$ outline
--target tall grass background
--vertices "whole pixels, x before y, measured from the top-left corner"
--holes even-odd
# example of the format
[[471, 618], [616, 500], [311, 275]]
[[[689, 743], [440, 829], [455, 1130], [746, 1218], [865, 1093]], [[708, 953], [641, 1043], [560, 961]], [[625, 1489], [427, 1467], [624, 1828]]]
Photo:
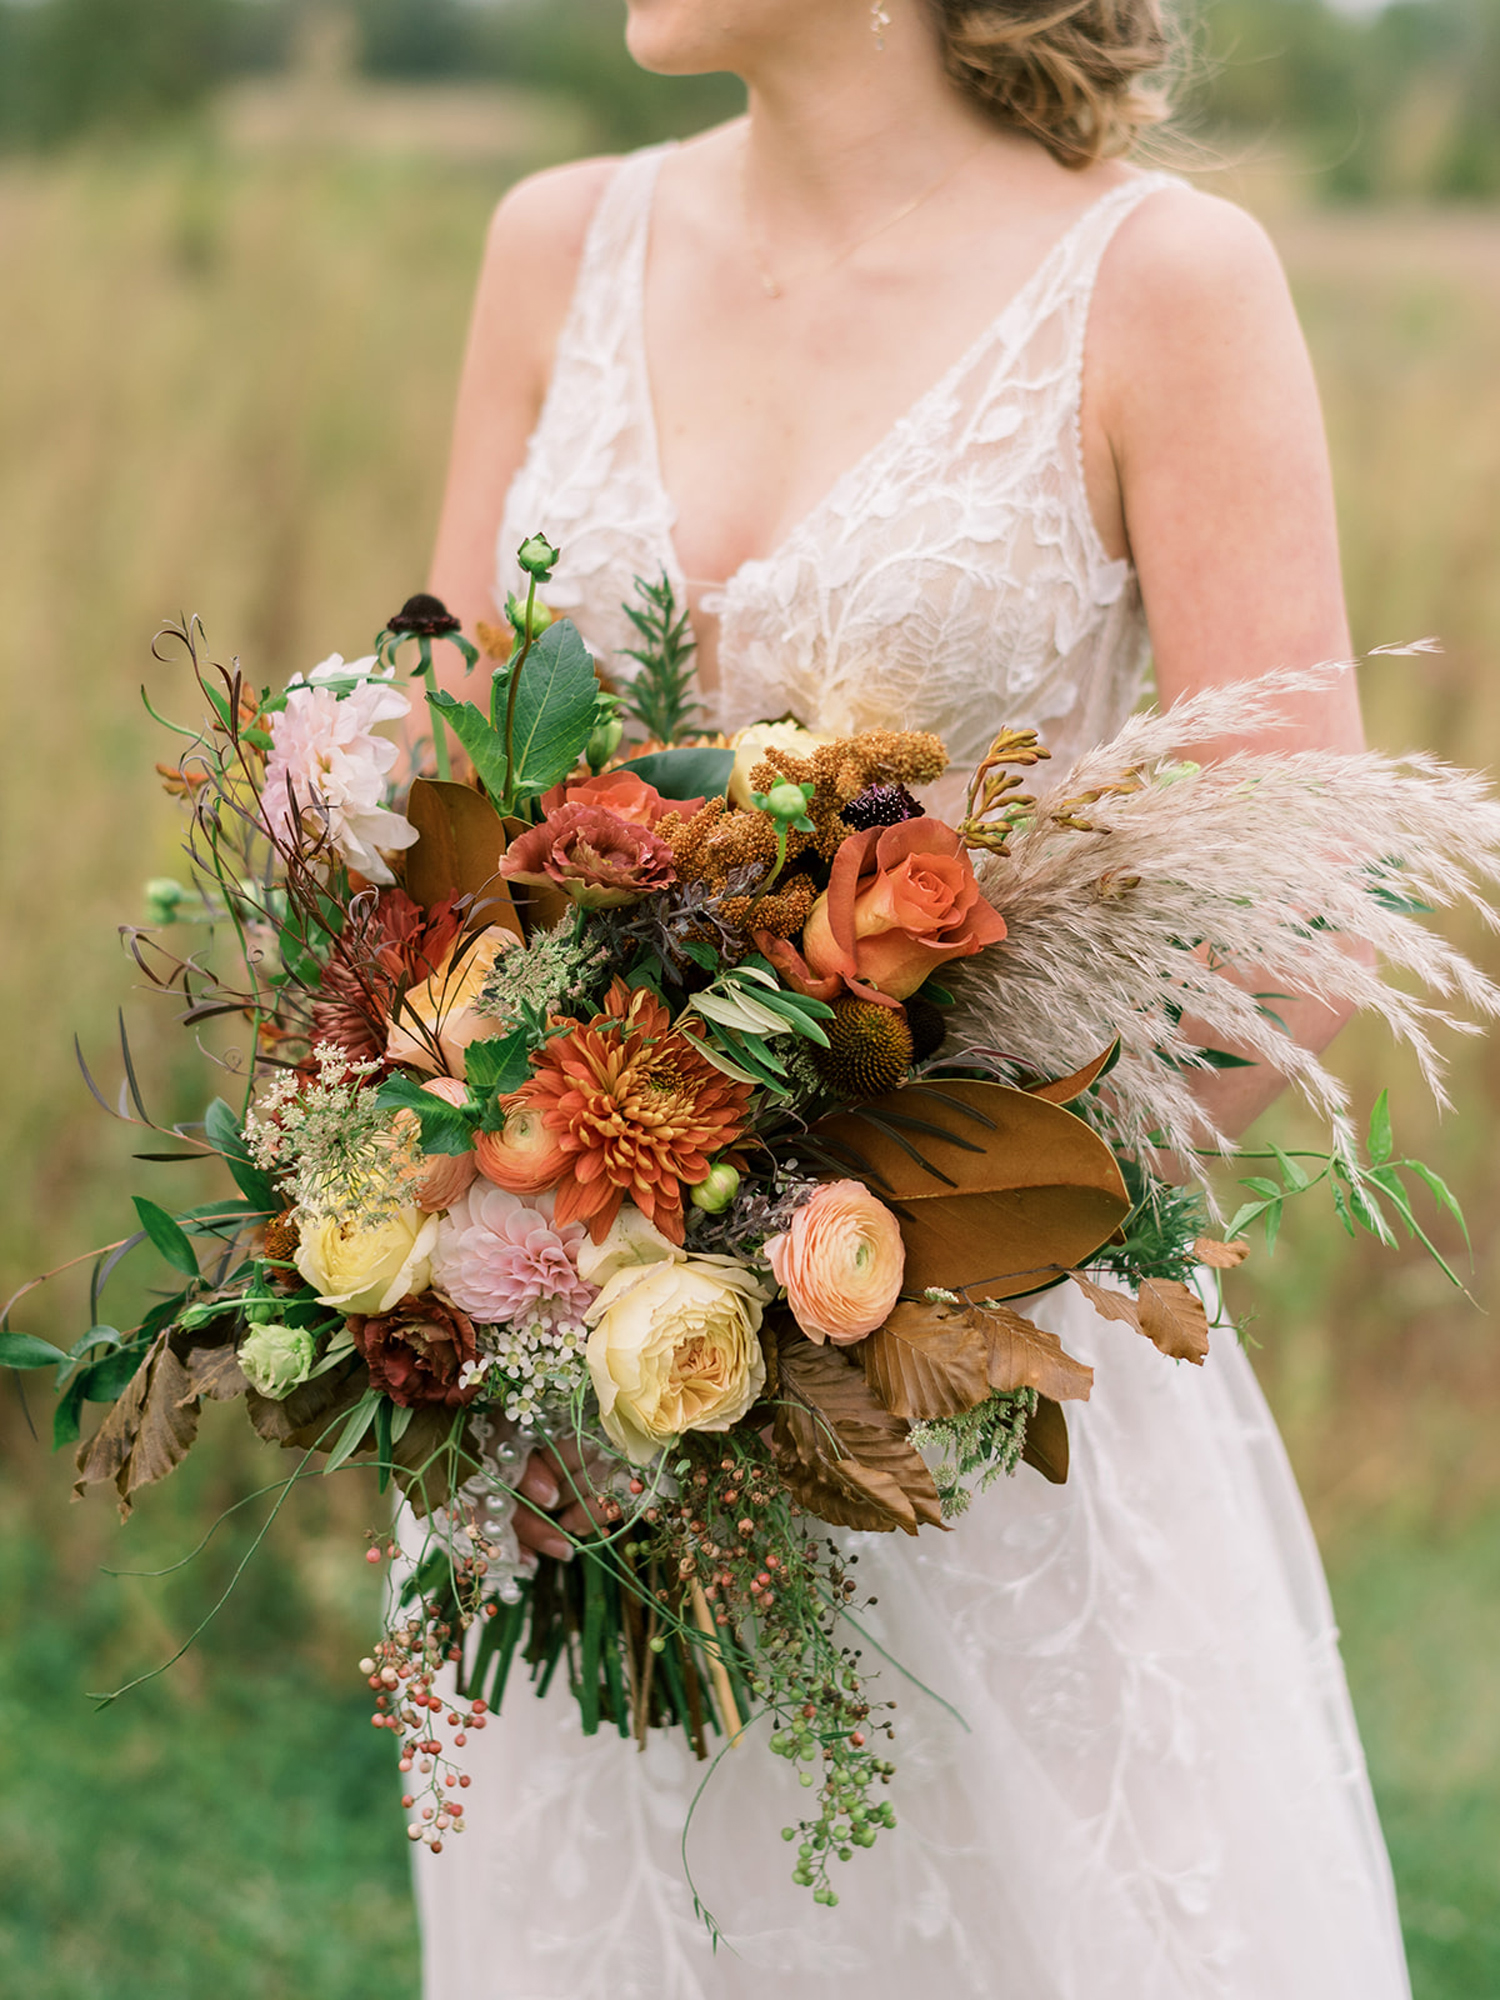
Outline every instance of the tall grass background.
[[[193, 717], [187, 672], [150, 652], [162, 619], [189, 611], [257, 683], [360, 649], [424, 574], [470, 288], [486, 216], [508, 177], [549, 150], [529, 127], [525, 155], [443, 160], [420, 144], [386, 153], [232, 146], [205, 123], [175, 138], [0, 165], [0, 268], [11, 274], [0, 370], [0, 835], [9, 905], [0, 969], [0, 1086], [8, 1166], [0, 1222], [2, 1288], [128, 1226], [128, 1191], [190, 1199], [182, 1168], [132, 1163], [141, 1142], [93, 1106], [72, 1060], [75, 1033], [108, 1095], [121, 1080], [115, 1012], [122, 1007], [153, 1109], [169, 1119], [199, 1110], [202, 1059], [122, 957], [115, 927], [142, 920], [144, 879], [173, 871], [178, 819], [150, 773], [167, 746], [139, 701]], [[165, 1577], [111, 1575], [176, 1563], [216, 1515], [271, 1475], [231, 1412], [209, 1411], [211, 1443], [122, 1530], [100, 1498], [75, 1507], [34, 1375], [27, 1409], [9, 1377], [0, 1413], [0, 1988], [47, 2000], [168, 2000], [214, 1990], [229, 2000], [416, 1994], [417, 1958], [389, 1748], [370, 1730], [358, 1675], [379, 1587], [360, 1551], [384, 1504], [354, 1475], [296, 1492], [220, 1616], [172, 1672], [101, 1711], [89, 1702], [180, 1648], [232, 1575], [269, 1503], [241, 1508], [193, 1563]], [[1438, 1123], [1406, 1061], [1356, 1027], [1336, 1060], [1365, 1103], [1388, 1081], [1401, 1143], [1447, 1172], [1473, 1223], [1472, 1301], [1454, 1294], [1419, 1256], [1346, 1243], [1326, 1213], [1294, 1218], [1273, 1258], [1256, 1255], [1236, 1289], [1325, 1550], [1401, 1895], [1419, 2000], [1479, 2000], [1500, 1990], [1500, 1466], [1494, 1321], [1500, 1052], [1487, 1042], [1454, 1049], [1456, 1116]], [[1246, 181], [1285, 253], [1324, 387], [1357, 644], [1441, 635], [1443, 655], [1371, 662], [1362, 686], [1373, 740], [1490, 764], [1500, 746], [1500, 217], [1483, 210], [1325, 210], [1287, 204], [1284, 176]], [[24, 1302], [15, 1324], [60, 1339], [85, 1325], [85, 1288], [67, 1278]]]

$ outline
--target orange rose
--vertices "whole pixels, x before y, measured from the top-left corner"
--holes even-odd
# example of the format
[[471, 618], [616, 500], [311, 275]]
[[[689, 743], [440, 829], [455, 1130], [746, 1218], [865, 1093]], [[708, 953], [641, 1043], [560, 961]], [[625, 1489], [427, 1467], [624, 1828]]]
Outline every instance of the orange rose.
[[778, 1284], [786, 1289], [791, 1310], [803, 1332], [816, 1343], [852, 1344], [882, 1326], [897, 1302], [904, 1274], [905, 1249], [896, 1218], [860, 1181], [842, 1180], [821, 1186], [796, 1213], [787, 1231], [768, 1240], [764, 1247]]
[[476, 1132], [475, 1147], [480, 1172], [497, 1186], [517, 1195], [537, 1194], [554, 1188], [572, 1164], [557, 1135], [545, 1125], [542, 1109], [531, 1104], [520, 1092], [498, 1100], [507, 1116], [500, 1132]]
[[804, 930], [801, 952], [782, 941], [759, 936], [757, 942], [794, 986], [828, 1000], [845, 987], [860, 997], [892, 1004], [909, 997], [944, 961], [972, 955], [1006, 937], [1005, 921], [982, 896], [958, 832], [936, 819], [921, 817], [851, 835], [838, 847], [827, 889], [815, 903]]

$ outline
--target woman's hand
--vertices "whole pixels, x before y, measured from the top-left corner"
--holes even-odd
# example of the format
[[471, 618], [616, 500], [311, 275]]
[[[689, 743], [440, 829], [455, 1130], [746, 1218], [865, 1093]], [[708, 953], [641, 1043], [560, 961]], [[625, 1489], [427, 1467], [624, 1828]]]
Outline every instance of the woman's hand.
[[590, 1478], [576, 1441], [565, 1438], [557, 1447], [533, 1452], [517, 1485], [524, 1498], [516, 1510], [513, 1525], [521, 1547], [562, 1560], [572, 1559], [573, 1543], [619, 1517], [618, 1503], [592, 1492]]

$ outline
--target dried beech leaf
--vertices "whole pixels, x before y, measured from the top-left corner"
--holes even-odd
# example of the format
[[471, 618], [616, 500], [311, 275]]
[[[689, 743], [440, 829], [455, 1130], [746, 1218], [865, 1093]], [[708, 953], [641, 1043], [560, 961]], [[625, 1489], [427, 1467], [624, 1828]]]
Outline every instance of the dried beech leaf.
[[1204, 1237], [1196, 1240], [1193, 1246], [1193, 1255], [1199, 1263], [1209, 1268], [1220, 1270], [1235, 1268], [1244, 1262], [1249, 1253], [1249, 1243], [1243, 1239], [1228, 1241]]
[[818, 1346], [799, 1334], [784, 1335], [780, 1351], [781, 1391], [772, 1438], [778, 1469], [799, 1504], [832, 1524], [879, 1531], [899, 1529], [914, 1535], [921, 1524], [943, 1526], [939, 1497], [930, 1472], [910, 1443], [906, 1422], [879, 1405], [860, 1371], [836, 1346]]
[[107, 1414], [98, 1432], [78, 1449], [75, 1494], [81, 1497], [89, 1485], [112, 1479], [119, 1494], [121, 1516], [129, 1514], [134, 1491], [165, 1478], [186, 1455], [198, 1432], [199, 1402], [190, 1390], [188, 1373], [170, 1346], [167, 1332], [157, 1338], [126, 1389]]
[[1081, 1271], [1074, 1270], [1067, 1273], [1071, 1280], [1084, 1294], [1097, 1313], [1106, 1320], [1125, 1323], [1138, 1333], [1144, 1332], [1135, 1298], [1129, 1293], [1101, 1286]]
[[813, 1128], [849, 1162], [841, 1171], [858, 1173], [897, 1213], [906, 1247], [906, 1284], [914, 1292], [936, 1287], [1000, 1298], [1020, 1296], [1046, 1284], [1058, 1269], [1082, 1263], [1106, 1242], [1129, 1211], [1129, 1198], [1109, 1147], [1080, 1118], [1034, 1094], [987, 1082], [948, 1079], [906, 1086], [857, 1110], [836, 1113]]
[[1164, 1355], [1201, 1365], [1210, 1347], [1207, 1312], [1195, 1291], [1176, 1281], [1151, 1278], [1143, 1281], [1136, 1296], [1102, 1287], [1077, 1270], [1068, 1274], [1102, 1317], [1123, 1322], [1153, 1342]]
[[1043, 1396], [1027, 1424], [1022, 1460], [1040, 1472], [1051, 1484], [1066, 1484], [1070, 1463], [1069, 1435], [1064, 1413], [1057, 1403]]
[[1026, 1094], [1059, 1105], [1068, 1105], [1084, 1093], [1111, 1064], [1117, 1053], [1119, 1045], [1117, 1041], [1082, 1068], [1068, 1076], [1056, 1079], [1031, 1087]]
[[455, 1411], [431, 1407], [417, 1410], [402, 1437], [393, 1444], [392, 1455], [395, 1483], [419, 1519], [445, 1504], [453, 1488], [477, 1469], [478, 1457], [460, 1441], [460, 1457], [456, 1468], [453, 1457], [444, 1449], [453, 1433]]
[[495, 870], [508, 844], [506, 828], [490, 802], [477, 791], [457, 783], [419, 778], [411, 785], [405, 812], [421, 837], [406, 856], [405, 891], [426, 910], [457, 894], [474, 898], [466, 923], [469, 929], [495, 924], [520, 937], [523, 929], [507, 883]]
[[1058, 1336], [1036, 1325], [1009, 1307], [997, 1305], [973, 1310], [971, 1315], [984, 1333], [988, 1348], [988, 1383], [992, 1390], [1009, 1392], [1020, 1388], [1035, 1388], [1045, 1397], [1057, 1402], [1089, 1399], [1095, 1371], [1066, 1352]]
[[1209, 1350], [1209, 1331], [1206, 1309], [1198, 1295], [1185, 1284], [1170, 1280], [1148, 1279], [1139, 1287], [1138, 1302], [1141, 1331], [1165, 1354], [1172, 1358], [1185, 1360], [1201, 1366]]
[[959, 1414], [975, 1407], [989, 1392], [986, 1340], [966, 1315], [921, 1301], [902, 1301], [884, 1325], [858, 1345], [867, 1381], [884, 1408], [909, 1421], [928, 1421]]
[[185, 1361], [188, 1383], [184, 1401], [196, 1398], [228, 1401], [248, 1392], [249, 1384], [238, 1362], [235, 1344], [231, 1342], [221, 1346], [190, 1349]]

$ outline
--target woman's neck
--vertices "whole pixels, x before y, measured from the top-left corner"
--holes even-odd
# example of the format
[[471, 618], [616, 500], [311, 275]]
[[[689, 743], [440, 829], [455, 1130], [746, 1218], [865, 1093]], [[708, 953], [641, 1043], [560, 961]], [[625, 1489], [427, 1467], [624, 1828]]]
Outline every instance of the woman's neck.
[[923, 8], [909, 4], [897, 10], [878, 48], [865, 12], [826, 16], [820, 33], [771, 47], [746, 67], [750, 117], [740, 128], [746, 193], [764, 227], [789, 249], [825, 247], [852, 235], [953, 169], [995, 129], [978, 110], [967, 105], [943, 70], [940, 52]]

